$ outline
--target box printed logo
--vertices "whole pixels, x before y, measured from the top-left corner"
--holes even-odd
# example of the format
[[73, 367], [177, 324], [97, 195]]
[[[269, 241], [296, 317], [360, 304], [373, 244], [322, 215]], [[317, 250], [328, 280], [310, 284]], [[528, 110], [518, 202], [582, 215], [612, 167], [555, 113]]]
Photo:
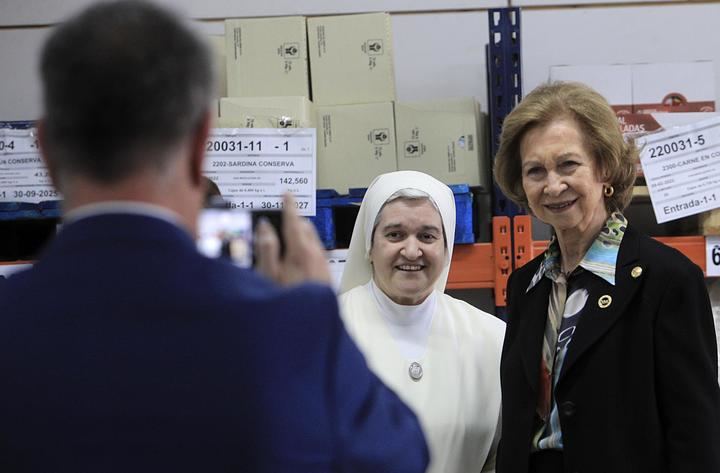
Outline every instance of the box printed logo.
[[389, 142], [389, 131], [386, 127], [382, 129], [376, 129], [372, 130], [370, 140], [372, 144], [379, 145], [387, 145]]
[[281, 56], [287, 59], [297, 59], [299, 56], [299, 47], [298, 43], [284, 43], [281, 48]]
[[384, 53], [383, 40], [381, 39], [371, 39], [367, 41], [363, 47], [364, 52], [369, 55], [374, 56], [382, 55]]
[[421, 143], [418, 141], [406, 141], [404, 145], [404, 153], [405, 157], [409, 158], [413, 158], [421, 156]]

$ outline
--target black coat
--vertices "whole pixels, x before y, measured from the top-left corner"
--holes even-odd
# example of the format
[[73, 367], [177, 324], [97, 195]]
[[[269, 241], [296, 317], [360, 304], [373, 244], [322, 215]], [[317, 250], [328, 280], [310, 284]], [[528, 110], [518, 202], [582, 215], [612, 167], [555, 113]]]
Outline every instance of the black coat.
[[[696, 473], [720, 472], [720, 388], [718, 384], [716, 342], [711, 309], [702, 272], [679, 252], [636, 232], [629, 225], [622, 241], [618, 257], [615, 286], [605, 282], [591, 293], [569, 347], [555, 391], [563, 437], [566, 471], [585, 473], [657, 473], [661, 472]], [[545, 277], [527, 293], [527, 288], [542, 259], [542, 255], [511, 274], [508, 286], [508, 321], [501, 365], [501, 379], [503, 400], [502, 433], [497, 465], [498, 473], [527, 473], [531, 439], [533, 434], [541, 351], [551, 281]], [[603, 309], [596, 302], [603, 294], [613, 297], [610, 306]]]

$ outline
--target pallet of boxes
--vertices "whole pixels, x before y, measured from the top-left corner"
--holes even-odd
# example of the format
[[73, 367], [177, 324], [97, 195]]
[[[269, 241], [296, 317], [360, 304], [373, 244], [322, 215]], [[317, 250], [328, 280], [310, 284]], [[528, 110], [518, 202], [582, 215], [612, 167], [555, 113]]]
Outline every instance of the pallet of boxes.
[[[464, 192], [455, 193], [458, 203], [473, 200], [468, 186], [488, 186], [489, 177], [488, 166], [481, 166], [481, 148], [485, 142], [479, 135], [479, 111], [477, 102], [472, 98], [426, 102], [396, 102], [391, 19], [385, 12], [359, 15], [333, 16], [308, 19], [308, 38], [313, 99], [316, 106], [318, 134], [318, 186], [335, 189], [342, 194], [358, 188], [366, 188], [377, 175], [396, 170], [415, 170], [425, 172], [448, 184], [465, 184]], [[455, 242], [468, 244], [474, 241], [471, 205], [458, 205], [458, 209], [468, 208], [467, 212], [457, 216], [459, 224], [466, 221], [470, 230], [462, 234], [465, 240]], [[489, 215], [489, 203], [483, 215]]]
[[[489, 165], [480, 161], [484, 155], [485, 137], [480, 133], [479, 106], [474, 98], [408, 103], [396, 103], [392, 24], [390, 16], [387, 12], [338, 16], [226, 19], [224, 37], [213, 38], [218, 64], [225, 68], [220, 86], [217, 126], [225, 128], [244, 127], [264, 128], [313, 127], [317, 129], [317, 188], [334, 191], [339, 198], [350, 194], [354, 203], [377, 175], [392, 171], [410, 169], [426, 172], [448, 184], [489, 187]], [[337, 202], [344, 206], [347, 200], [327, 198], [324, 192], [318, 199], [318, 216], [314, 221], [323, 235], [322, 215], [331, 213], [322, 207]], [[471, 230], [464, 233], [465, 243], [474, 241], [471, 208], [464, 217]], [[335, 248], [335, 239], [327, 237], [327, 248]], [[489, 194], [483, 214], [489, 217]], [[460, 198], [473, 199], [468, 189]]]

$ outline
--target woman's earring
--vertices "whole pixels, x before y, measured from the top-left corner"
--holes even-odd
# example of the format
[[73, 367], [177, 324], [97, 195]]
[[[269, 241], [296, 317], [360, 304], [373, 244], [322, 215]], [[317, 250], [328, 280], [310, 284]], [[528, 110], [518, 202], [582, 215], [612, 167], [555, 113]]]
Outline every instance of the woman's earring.
[[604, 186], [603, 189], [603, 193], [606, 198], [612, 197], [614, 193], [614, 187], [611, 185], [607, 186]]

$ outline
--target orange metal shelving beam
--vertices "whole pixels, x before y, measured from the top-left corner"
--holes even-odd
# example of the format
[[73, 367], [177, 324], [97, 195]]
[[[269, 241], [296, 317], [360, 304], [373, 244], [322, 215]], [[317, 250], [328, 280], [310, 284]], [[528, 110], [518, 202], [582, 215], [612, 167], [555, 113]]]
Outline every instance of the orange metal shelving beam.
[[494, 288], [494, 276], [493, 272], [494, 266], [493, 247], [493, 243], [476, 243], [474, 244], [462, 244], [454, 246], [453, 256], [447, 285], [448, 289]]
[[[514, 229], [514, 240], [515, 268], [519, 268], [526, 263], [543, 252], [547, 247], [549, 241], [532, 241], [531, 220], [530, 216], [515, 216], [513, 221]], [[674, 236], [672, 237], [653, 237], [657, 240], [680, 251], [694, 263], [700, 267], [706, 275], [706, 242], [704, 236]]]
[[510, 221], [508, 217], [493, 217], [493, 238], [492, 243], [480, 243], [455, 246], [448, 282], [447, 289], [462, 289], [489, 288], [495, 290], [496, 305], [505, 307], [505, 295], [507, 279], [511, 270], [510, 257], [511, 252]]

